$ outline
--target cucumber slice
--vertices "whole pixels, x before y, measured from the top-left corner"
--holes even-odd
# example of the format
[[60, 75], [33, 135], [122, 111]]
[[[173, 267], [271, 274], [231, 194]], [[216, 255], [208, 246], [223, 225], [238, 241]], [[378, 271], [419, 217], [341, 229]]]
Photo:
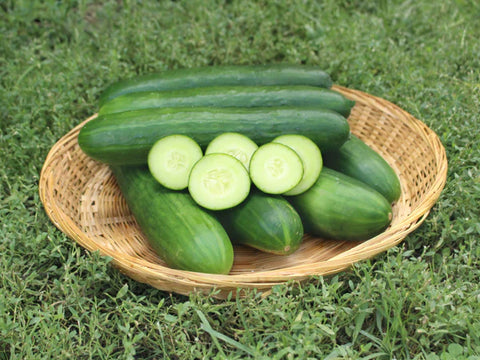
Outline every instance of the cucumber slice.
[[229, 154], [216, 153], [206, 155], [195, 164], [192, 169], [190, 174], [188, 188], [190, 194], [197, 204], [209, 210], [221, 210], [233, 207], [241, 203], [249, 194], [251, 183], [248, 172], [241, 162]]
[[223, 153], [228, 154], [233, 156], [237, 159], [242, 162], [246, 169], [250, 168], [249, 167], [250, 158], [258, 147], [259, 146], [248, 137], [244, 135], [239, 133], [228, 132], [218, 136], [210, 142], [206, 149], [205, 154], [217, 153]]
[[292, 189], [284, 193], [284, 195], [297, 195], [302, 193], [309, 189], [315, 183], [319, 176], [323, 166], [323, 159], [319, 148], [314, 142], [305, 136], [292, 134], [290, 135], [283, 135], [276, 138], [273, 141], [287, 146], [293, 149], [298, 154], [302, 161], [304, 173], [300, 182]]
[[189, 174], [193, 166], [203, 155], [200, 147], [192, 138], [182, 135], [169, 135], [157, 141], [150, 150], [148, 156], [148, 166], [150, 171], [153, 176], [160, 184], [169, 189], [176, 190], [180, 190], [185, 189], [188, 185]]
[[275, 143], [271, 142], [263, 145], [258, 148], [251, 158], [249, 170], [252, 181], [261, 191], [271, 194], [282, 194], [292, 189], [301, 181], [303, 174], [303, 165], [301, 159], [294, 150], [287, 146], [279, 143]]

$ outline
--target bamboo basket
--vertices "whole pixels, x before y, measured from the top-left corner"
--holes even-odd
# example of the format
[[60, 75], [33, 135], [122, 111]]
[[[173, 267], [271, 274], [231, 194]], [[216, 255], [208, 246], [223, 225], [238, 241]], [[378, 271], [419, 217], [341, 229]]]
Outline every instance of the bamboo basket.
[[439, 196], [446, 182], [447, 162], [445, 150], [436, 134], [423, 123], [393, 104], [383, 99], [355, 90], [334, 86], [333, 88], [356, 102], [349, 119], [351, 131], [382, 155], [396, 172], [401, 181], [402, 195], [393, 206], [393, 219], [391, 224], [382, 234], [363, 242], [334, 241], [305, 235], [302, 245], [294, 254], [285, 257], [268, 254], [243, 246], [235, 246], [234, 265], [229, 275], [219, 275], [190, 272], [169, 268], [152, 250], [130, 212], [108, 167], [87, 157], [78, 146], [77, 135], [82, 126], [97, 115], [84, 121], [60, 139], [51, 149], [42, 168], [39, 185], [39, 193], [47, 214], [55, 225], [69, 237], [90, 251], [97, 251], [112, 258], [112, 262], [121, 272], [138, 281], [162, 290], [186, 295], [192, 292], [208, 293], [219, 298], [225, 298], [231, 291], [231, 296], [243, 296], [247, 289], [255, 288], [268, 295], [274, 285], [292, 281], [303, 281], [314, 275], [330, 275], [346, 269], [356, 262], [370, 258], [396, 245], [423, 222]]

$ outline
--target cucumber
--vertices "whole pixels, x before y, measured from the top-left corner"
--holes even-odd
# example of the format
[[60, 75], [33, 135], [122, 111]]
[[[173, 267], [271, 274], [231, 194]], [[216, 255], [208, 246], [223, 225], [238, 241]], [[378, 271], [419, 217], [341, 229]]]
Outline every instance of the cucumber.
[[202, 158], [203, 154], [201, 148], [195, 141], [188, 137], [183, 135], [170, 135], [159, 140], [155, 143], [149, 152], [148, 157], [148, 166], [151, 173], [157, 181], [168, 189], [177, 190], [185, 189], [188, 185], [189, 176], [192, 168], [195, 163]]
[[323, 151], [340, 147], [349, 137], [349, 126], [347, 120], [339, 114], [329, 110], [316, 108], [165, 108], [147, 109], [100, 116], [86, 123], [79, 133], [78, 142], [82, 150], [91, 157], [104, 163], [121, 165], [146, 163], [149, 150], [157, 140], [167, 135], [180, 134], [189, 136], [204, 149], [216, 136], [226, 132], [237, 132], [247, 136], [260, 146], [283, 134], [298, 134], [308, 136]]
[[184, 191], [177, 191], [169, 190], [159, 184], [153, 177], [146, 166], [134, 167], [112, 167], [113, 173], [130, 209], [142, 231], [157, 254], [172, 268], [205, 273], [228, 274], [233, 264], [233, 248], [228, 236], [221, 224], [210, 214], [197, 206], [189, 194]]
[[266, 193], [271, 194], [282, 194], [294, 188], [302, 179], [304, 171], [301, 159], [296, 152], [289, 147], [279, 143], [275, 143], [271, 142], [263, 145], [258, 148], [252, 156], [249, 169], [251, 179], [257, 188]]
[[299, 215], [288, 202], [280, 196], [273, 196], [265, 194], [257, 190], [252, 190], [248, 197], [241, 204], [234, 208], [222, 211], [214, 212], [211, 214], [216, 217], [224, 227], [234, 244], [243, 244], [260, 250], [264, 252], [272, 253], [278, 255], [287, 255], [292, 253], [298, 249], [302, 241], [303, 235], [303, 226]]
[[387, 228], [392, 218], [392, 210], [389, 202], [379, 193], [360, 181], [330, 169], [324, 166], [316, 183], [306, 192], [297, 196], [292, 196], [287, 198], [300, 215], [306, 232], [329, 239], [358, 241], [365, 240], [377, 235]]
[[158, 73], [144, 75], [119, 81], [106, 88], [100, 96], [99, 102], [100, 107], [117, 96], [133, 92], [174, 90], [179, 89], [213, 86], [244, 85], [254, 86], [261, 85], [308, 85], [329, 88], [333, 85], [329, 74], [315, 67], [300, 65], [249, 65], [239, 66], [212, 66], [171, 70]]
[[104, 104], [99, 111], [100, 115], [104, 114], [160, 107], [256, 107], [297, 106], [315, 106], [330, 109], [348, 117], [355, 102], [348, 99], [338, 92], [333, 90], [313, 86], [293, 85], [272, 86], [217, 86], [166, 91], [142, 92], [131, 93], [119, 96]]
[[235, 157], [237, 160], [241, 161], [244, 166], [248, 170], [251, 157], [258, 147], [258, 145], [249, 138], [244, 135], [237, 133], [223, 133], [211, 141], [208, 145], [206, 149], [205, 154], [217, 153], [225, 153]]
[[218, 153], [214, 153], [205, 156], [194, 165], [191, 171], [188, 184], [188, 189], [193, 199], [201, 206], [207, 209], [214, 210], [221, 210], [230, 208], [239, 204], [248, 196], [250, 189], [250, 178], [248, 172], [242, 163], [231, 155]]
[[324, 161], [326, 166], [359, 180], [370, 186], [379, 192], [390, 202], [395, 202], [401, 196], [401, 188], [399, 179], [395, 172], [387, 162], [375, 151], [366, 144], [359, 138], [352, 134], [349, 140], [342, 145], [338, 150], [324, 153]]
[[322, 156], [318, 147], [307, 137], [299, 135], [290, 135], [286, 134], [276, 138], [273, 141], [287, 146], [293, 149], [298, 155], [302, 161], [303, 165], [303, 170], [304, 172], [301, 181], [292, 189], [284, 193], [284, 195], [292, 196], [293, 195], [297, 195], [306, 191], [315, 183], [319, 176], [323, 165]]

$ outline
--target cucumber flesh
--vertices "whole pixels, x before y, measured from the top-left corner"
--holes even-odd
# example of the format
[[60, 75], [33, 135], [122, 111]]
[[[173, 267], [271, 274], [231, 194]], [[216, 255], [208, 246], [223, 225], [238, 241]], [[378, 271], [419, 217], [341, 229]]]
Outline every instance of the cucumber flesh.
[[278, 143], [288, 146], [293, 149], [301, 159], [303, 164], [303, 176], [300, 182], [292, 189], [284, 193], [284, 195], [298, 195], [306, 191], [315, 183], [319, 176], [323, 165], [322, 155], [317, 145], [311, 140], [305, 136], [299, 135], [289, 135], [291, 134], [279, 136], [272, 141]]
[[301, 181], [303, 174], [303, 165], [301, 160], [297, 153], [289, 147], [279, 143], [270, 142], [261, 146], [256, 150], [251, 159], [249, 170], [252, 181], [258, 189], [266, 193], [273, 194], [282, 194], [292, 189]]
[[180, 190], [185, 189], [188, 185], [188, 181], [191, 169], [196, 162], [201, 159], [203, 155], [200, 146], [192, 139], [184, 135], [170, 135], [158, 140], [151, 149], [148, 155], [148, 167], [154, 178], [162, 185], [169, 189], [176, 190]]
[[206, 155], [195, 164], [190, 174], [188, 188], [190, 194], [197, 204], [209, 210], [221, 210], [231, 208], [241, 203], [248, 196], [251, 184], [248, 172], [240, 161], [230, 155], [217, 153]]
[[249, 164], [251, 157], [258, 147], [258, 145], [245, 135], [238, 133], [225, 133], [218, 136], [210, 142], [206, 149], [205, 154], [217, 153], [221, 153], [228, 154], [234, 157], [238, 160], [240, 160], [247, 170], [249, 168]]

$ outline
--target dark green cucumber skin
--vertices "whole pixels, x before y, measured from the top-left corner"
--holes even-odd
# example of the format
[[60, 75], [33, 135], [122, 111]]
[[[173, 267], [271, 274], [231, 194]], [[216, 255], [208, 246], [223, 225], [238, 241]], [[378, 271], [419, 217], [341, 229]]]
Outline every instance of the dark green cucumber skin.
[[278, 255], [287, 255], [292, 253], [298, 249], [302, 241], [304, 232], [302, 222], [298, 214], [288, 201], [279, 196], [273, 196], [265, 194], [257, 190], [252, 190], [247, 199], [239, 205], [229, 210], [214, 212], [213, 215], [218, 219], [225, 229], [234, 244], [243, 244], [255, 248], [264, 252], [272, 253]]
[[352, 134], [349, 140], [346, 141], [338, 150], [327, 152], [323, 154], [325, 166], [357, 179], [365, 183], [382, 194], [391, 203], [397, 201], [401, 194], [401, 187], [399, 179], [395, 172], [387, 162], [375, 151], [366, 144], [359, 138]]
[[99, 112], [100, 115], [142, 109], [162, 107], [257, 107], [298, 106], [314, 106], [321, 107], [335, 111], [346, 117], [348, 117], [355, 103], [336, 91], [319, 87], [296, 85], [291, 86], [287, 85], [275, 86], [218, 86], [167, 91], [145, 92], [139, 92], [122, 95], [115, 98], [103, 105]]
[[158, 73], [143, 75], [119, 81], [107, 87], [101, 95], [99, 101], [100, 107], [117, 96], [129, 93], [147, 91], [159, 91], [212, 86], [223, 86], [246, 85], [254, 86], [261, 85], [308, 85], [329, 88], [333, 85], [329, 74], [313, 66], [278, 64], [280, 65], [255, 65], [211, 66], [170, 70]]
[[146, 163], [149, 150], [157, 140], [167, 135], [180, 134], [191, 136], [203, 149], [218, 135], [227, 132], [237, 132], [246, 135], [259, 145], [272, 141], [275, 137], [285, 134], [300, 134], [308, 137], [317, 144], [322, 151], [339, 147], [349, 138], [349, 126], [346, 118], [331, 110], [315, 108], [283, 108], [161, 108], [138, 110], [100, 116], [88, 122], [81, 130], [78, 137], [78, 142], [82, 150], [93, 159], [109, 164], [121, 165]]
[[198, 206], [187, 192], [169, 190], [160, 185], [151, 175], [147, 167], [143, 166], [111, 167], [118, 184], [125, 199], [140, 228], [157, 254], [171, 267], [176, 269], [206, 273], [223, 274], [228, 274], [233, 264], [233, 247], [227, 234], [221, 224], [212, 216]]
[[387, 228], [392, 218], [392, 210], [389, 202], [379, 193], [360, 181], [325, 167], [324, 167], [316, 183], [304, 193], [297, 196], [287, 197], [301, 217], [306, 232], [329, 239], [359, 241], [368, 239], [377, 235]]

